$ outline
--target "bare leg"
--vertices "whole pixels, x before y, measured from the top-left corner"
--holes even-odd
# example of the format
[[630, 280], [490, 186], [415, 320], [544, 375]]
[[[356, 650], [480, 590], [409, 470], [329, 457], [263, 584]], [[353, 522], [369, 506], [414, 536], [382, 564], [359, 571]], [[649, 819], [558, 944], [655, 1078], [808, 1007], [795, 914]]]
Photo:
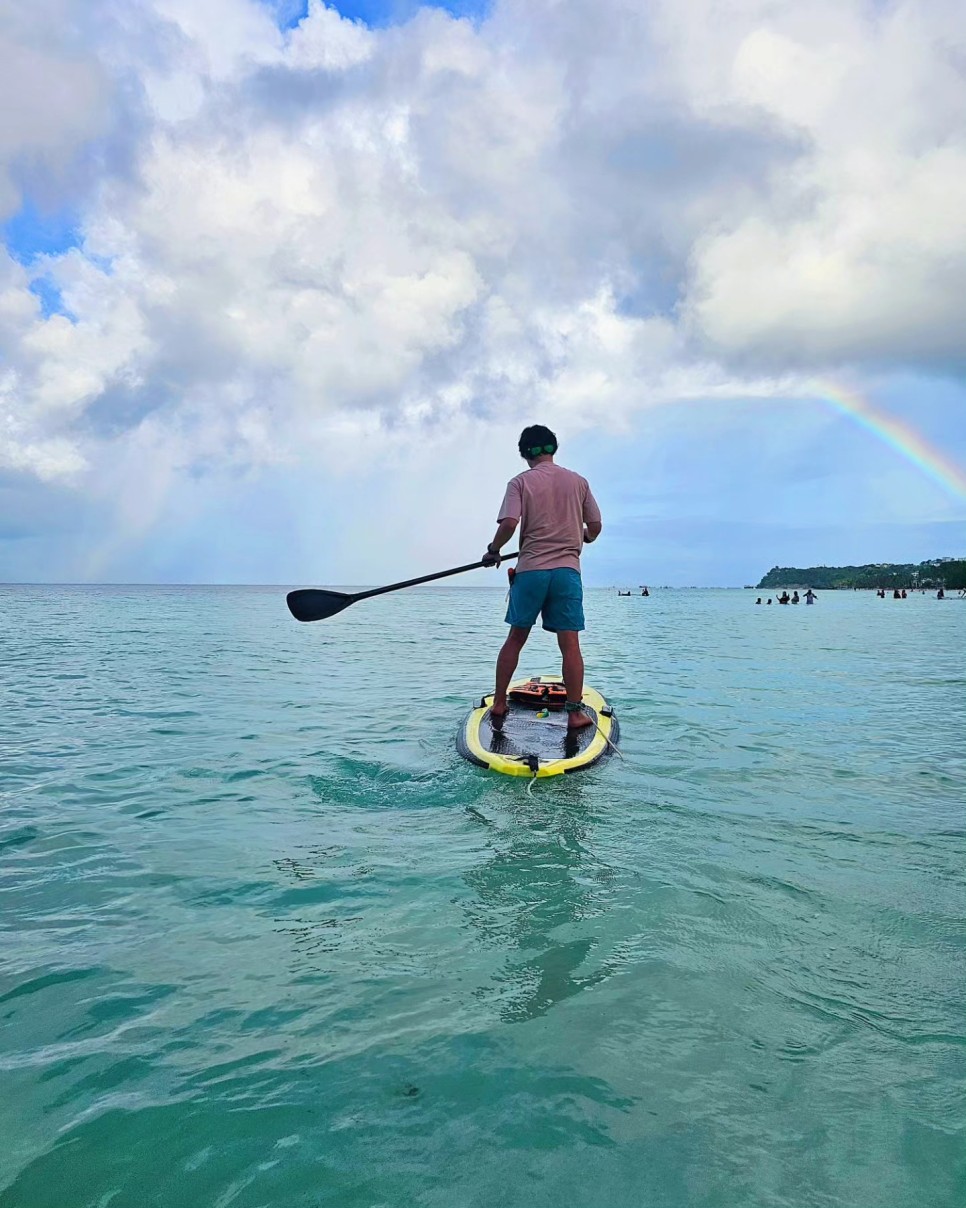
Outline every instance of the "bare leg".
[[[568, 702], [576, 703], [581, 701], [583, 695], [584, 665], [579, 643], [579, 633], [575, 631], [559, 631], [557, 635], [559, 647], [562, 655], [563, 675]], [[568, 729], [573, 730], [580, 729], [593, 724], [592, 718], [584, 713], [576, 711], [568, 713]]]
[[507, 690], [519, 660], [520, 653], [530, 634], [530, 628], [511, 627], [507, 638], [499, 654], [496, 669], [496, 682], [494, 698], [491, 714], [496, 720], [505, 716], [507, 711]]

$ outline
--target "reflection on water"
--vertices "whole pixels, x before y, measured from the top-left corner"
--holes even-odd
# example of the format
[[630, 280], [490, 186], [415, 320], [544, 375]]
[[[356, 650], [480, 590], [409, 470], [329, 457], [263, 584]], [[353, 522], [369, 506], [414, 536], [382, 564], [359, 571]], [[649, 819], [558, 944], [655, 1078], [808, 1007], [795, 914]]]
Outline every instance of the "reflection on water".
[[523, 1021], [543, 1015], [555, 1005], [601, 982], [615, 970], [607, 964], [594, 967], [591, 959], [598, 938], [595, 922], [606, 909], [615, 872], [593, 852], [593, 830], [597, 816], [592, 804], [595, 795], [573, 779], [517, 806], [491, 838], [492, 855], [464, 878], [477, 896], [464, 905], [467, 918], [491, 946], [508, 953], [491, 987], [478, 992], [484, 1001], [494, 994], [500, 1003], [500, 1016], [509, 1023]]

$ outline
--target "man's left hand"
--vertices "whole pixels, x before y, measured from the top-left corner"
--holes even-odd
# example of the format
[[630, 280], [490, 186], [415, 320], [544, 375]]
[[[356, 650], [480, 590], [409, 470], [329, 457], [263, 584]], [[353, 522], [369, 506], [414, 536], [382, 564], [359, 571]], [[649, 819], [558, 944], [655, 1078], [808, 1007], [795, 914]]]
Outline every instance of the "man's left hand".
[[493, 553], [488, 547], [481, 560], [484, 566], [489, 567], [499, 567], [501, 560], [499, 553]]

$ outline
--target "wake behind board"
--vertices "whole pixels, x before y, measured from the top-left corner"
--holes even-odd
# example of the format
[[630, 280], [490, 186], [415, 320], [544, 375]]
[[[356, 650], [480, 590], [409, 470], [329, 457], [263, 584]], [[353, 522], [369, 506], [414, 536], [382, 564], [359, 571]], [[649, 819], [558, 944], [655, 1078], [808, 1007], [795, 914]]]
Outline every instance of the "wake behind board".
[[[567, 731], [567, 715], [555, 702], [546, 707], [538, 707], [538, 697], [544, 687], [552, 694], [554, 686], [563, 684], [560, 676], [540, 676], [512, 682], [509, 709], [501, 727], [491, 725], [490, 710], [493, 694], [483, 697], [479, 705], [467, 714], [457, 735], [457, 749], [463, 757], [480, 766], [509, 775], [530, 777], [547, 777], [584, 769], [596, 763], [619, 743], [619, 725], [614, 712], [599, 692], [585, 687], [583, 698], [585, 710], [595, 723], [572, 734]], [[515, 691], [522, 696], [531, 696], [531, 703], [521, 703], [511, 697]]]

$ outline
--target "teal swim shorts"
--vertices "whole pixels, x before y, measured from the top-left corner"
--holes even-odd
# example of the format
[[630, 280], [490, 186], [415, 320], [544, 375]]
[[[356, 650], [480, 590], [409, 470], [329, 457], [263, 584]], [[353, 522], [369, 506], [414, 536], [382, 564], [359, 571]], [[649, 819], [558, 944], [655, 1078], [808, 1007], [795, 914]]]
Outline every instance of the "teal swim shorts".
[[543, 629], [551, 632], [566, 631], [582, 631], [585, 627], [582, 597], [582, 585], [580, 573], [572, 568], [557, 568], [550, 570], [536, 570], [517, 572], [512, 583], [506, 621], [511, 626], [528, 629], [535, 625], [538, 614], [542, 614]]

